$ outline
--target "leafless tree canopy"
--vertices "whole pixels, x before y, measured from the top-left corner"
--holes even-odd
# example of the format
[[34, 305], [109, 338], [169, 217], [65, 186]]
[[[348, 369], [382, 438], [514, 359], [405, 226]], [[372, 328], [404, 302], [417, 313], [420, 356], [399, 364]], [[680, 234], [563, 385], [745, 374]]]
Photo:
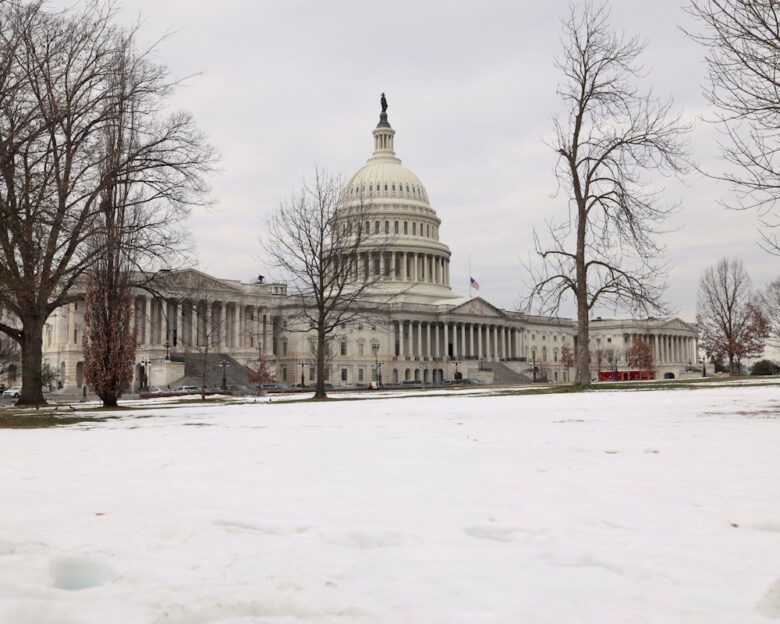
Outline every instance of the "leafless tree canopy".
[[780, 198], [780, 49], [780, 4], [775, 0], [691, 0], [689, 10], [703, 25], [702, 32], [688, 33], [707, 47], [708, 80], [704, 88], [705, 95], [718, 111], [716, 120], [726, 135], [721, 147], [723, 157], [732, 167], [726, 172], [715, 176], [730, 183], [737, 194], [736, 201], [728, 204], [732, 208], [757, 210], [764, 226], [761, 231], [762, 244], [770, 253], [780, 254], [780, 242], [776, 234], [780, 221], [780, 214], [777, 209]]
[[780, 277], [769, 284], [762, 296], [762, 306], [770, 324], [771, 335], [770, 340], [770, 344], [776, 348], [780, 348]]
[[372, 289], [382, 278], [365, 253], [383, 254], [391, 238], [380, 232], [371, 234], [372, 207], [370, 201], [362, 197], [341, 201], [343, 179], [317, 170], [312, 181], [304, 183], [270, 218], [263, 242], [264, 249], [287, 281], [290, 293], [298, 299], [297, 312], [304, 325], [303, 331], [314, 330], [317, 334], [317, 387], [314, 398], [325, 398], [325, 344], [340, 326], [373, 316], [390, 300]]
[[759, 304], [753, 296], [751, 281], [748, 274], [740, 260], [724, 258], [715, 265], [706, 269], [700, 281], [697, 300], [697, 321], [700, 337], [700, 344], [707, 356], [715, 359], [728, 358], [730, 374], [735, 372], [735, 360], [739, 361], [743, 358], [759, 356], [763, 350], [765, 340], [768, 334], [768, 324]]
[[23, 403], [42, 403], [40, 387], [41, 334], [45, 320], [54, 309], [74, 299], [72, 289], [102, 252], [109, 205], [115, 232], [119, 231], [126, 260], [145, 270], [161, 264], [182, 239], [177, 223], [191, 204], [200, 202], [207, 188], [203, 177], [213, 164], [213, 153], [188, 113], [163, 114], [176, 82], [137, 45], [135, 29], [123, 30], [113, 26], [113, 6], [101, 0], [55, 14], [40, 3], [6, 2], [0, 5], [0, 255], [0, 303], [19, 316], [21, 327], [0, 324], [0, 330], [21, 344], [23, 355]]
[[581, 9], [574, 7], [564, 25], [564, 52], [555, 64], [565, 77], [558, 90], [566, 113], [555, 120], [555, 138], [551, 146], [559, 157], [555, 168], [560, 194], [568, 200], [568, 219], [556, 222], [549, 220], [544, 238], [535, 232], [535, 250], [541, 262], [539, 268], [532, 268], [533, 288], [528, 305], [535, 305], [543, 312], [556, 313], [565, 297], [573, 296], [577, 304], [578, 331], [577, 384], [589, 385], [588, 315], [597, 302], [638, 312], [662, 311], [663, 279], [669, 269], [660, 261], [664, 251], [656, 239], [673, 207], [662, 205], [649, 185], [647, 173], [677, 174], [686, 170], [687, 147], [685, 135], [689, 128], [671, 110], [671, 101], [661, 101], [635, 84], [643, 76], [637, 60], [645, 45], [638, 38], [617, 34], [610, 28], [607, 8], [586, 2]]

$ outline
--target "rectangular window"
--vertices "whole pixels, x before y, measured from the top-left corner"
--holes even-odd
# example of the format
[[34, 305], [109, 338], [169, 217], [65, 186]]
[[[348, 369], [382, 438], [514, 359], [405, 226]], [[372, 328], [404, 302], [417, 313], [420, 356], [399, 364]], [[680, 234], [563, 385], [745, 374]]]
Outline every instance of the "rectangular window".
[[375, 233], [378, 234], [380, 230], [380, 223], [379, 221], [375, 221]]
[[417, 225], [415, 221], [412, 226], [412, 234], [415, 235], [416, 235], [417, 228], [416, 227]]
[[341, 339], [340, 352], [341, 356], [346, 356], [347, 354], [347, 341], [345, 337]]
[[287, 381], [287, 367], [282, 367], [282, 381], [285, 382]]
[[363, 356], [364, 354], [364, 345], [361, 341], [359, 344], [358, 342], [358, 354], [359, 356]]
[[385, 221], [385, 234], [389, 234], [390, 232], [390, 226], [389, 221]]
[[342, 368], [341, 371], [341, 380], [342, 382], [346, 382], [347, 380], [347, 368]]
[[379, 348], [379, 344], [372, 344], [371, 346], [372, 356], [376, 357], [378, 354]]
[[360, 382], [364, 381], [364, 370], [363, 368], [359, 368], [358, 371], [358, 381]]
[[404, 222], [404, 234], [408, 234], [408, 222]]
[[314, 381], [315, 377], [315, 370], [314, 366], [310, 366], [309, 369], [309, 381]]
[[396, 221], [394, 223], [394, 232], [395, 234], [399, 234], [399, 223], [400, 222]]
[[285, 356], [287, 355], [287, 351], [288, 345], [287, 341], [283, 341], [282, 344], [282, 355]]

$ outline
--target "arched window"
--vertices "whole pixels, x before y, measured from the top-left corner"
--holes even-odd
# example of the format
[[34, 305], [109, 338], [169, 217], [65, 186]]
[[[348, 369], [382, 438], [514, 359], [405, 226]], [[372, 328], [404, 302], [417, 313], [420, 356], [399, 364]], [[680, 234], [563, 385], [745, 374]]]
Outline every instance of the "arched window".
[[547, 348], [545, 345], [542, 350], [542, 361], [545, 362], [547, 361]]
[[404, 234], [408, 234], [408, 222], [405, 221], [404, 224]]
[[399, 233], [399, 223], [400, 222], [396, 221], [394, 223], [394, 233], [397, 234]]
[[342, 337], [340, 343], [340, 353], [343, 357], [347, 355], [347, 341], [346, 337]]
[[390, 232], [390, 225], [389, 221], [385, 221], [385, 234], [389, 234]]
[[412, 225], [412, 235], [414, 235], [416, 236], [417, 225], [415, 221]]

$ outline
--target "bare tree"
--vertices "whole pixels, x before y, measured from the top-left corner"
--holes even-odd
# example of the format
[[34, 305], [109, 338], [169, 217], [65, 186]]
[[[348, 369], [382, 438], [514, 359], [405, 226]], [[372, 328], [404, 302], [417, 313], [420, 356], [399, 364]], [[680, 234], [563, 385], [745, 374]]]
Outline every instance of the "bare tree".
[[264, 384], [274, 379], [274, 374], [272, 366], [267, 357], [261, 353], [259, 355], [257, 363], [251, 367], [248, 376], [248, 382], [251, 384], [257, 384], [258, 386], [257, 395], [265, 395], [265, 390], [263, 387]]
[[761, 297], [762, 307], [770, 325], [771, 336], [770, 341], [771, 347], [780, 348], [780, 277], [769, 284]]
[[567, 370], [575, 366], [575, 359], [574, 354], [572, 350], [568, 344], [564, 344], [561, 348], [560, 356], [560, 360], [563, 365]]
[[613, 380], [617, 381], [618, 377], [618, 371], [620, 362], [623, 356], [621, 350], [613, 346], [608, 346], [603, 349], [604, 357], [613, 375]]
[[641, 372], [647, 372], [649, 377], [654, 368], [652, 349], [649, 343], [638, 336], [626, 351], [625, 356], [627, 364], [631, 367], [637, 369]]
[[156, 266], [180, 235], [169, 226], [207, 191], [203, 176], [213, 163], [213, 154], [187, 113], [166, 114], [165, 110], [176, 82], [168, 78], [166, 69], [150, 61], [151, 50], [138, 49], [136, 31], [114, 28], [112, 4], [98, 0], [56, 14], [45, 9], [40, 2], [31, 4], [12, 2], [0, 4], [0, 220], [0, 303], [19, 318], [19, 326], [0, 324], [0, 330], [20, 344], [22, 353], [23, 404], [42, 404], [41, 371], [43, 325], [53, 310], [76, 299], [73, 290], [102, 251], [93, 241], [103, 224], [101, 204], [113, 188], [128, 187], [126, 203], [139, 218], [126, 225], [137, 229], [132, 239], [142, 252], [136, 258], [148, 266]]
[[297, 321], [303, 331], [316, 333], [316, 382], [315, 399], [326, 399], [325, 382], [326, 345], [340, 326], [375, 316], [392, 297], [374, 288], [385, 276], [381, 270], [383, 256], [390, 240], [390, 234], [370, 231], [372, 213], [370, 201], [364, 196], [342, 198], [343, 180], [317, 169], [311, 183], [305, 182], [270, 218], [263, 242], [264, 249], [288, 282], [289, 293], [297, 299]]
[[708, 80], [704, 87], [704, 94], [717, 110], [716, 121], [726, 136], [720, 146], [723, 159], [731, 166], [729, 171], [713, 176], [729, 183], [736, 194], [736, 201], [724, 204], [731, 208], [757, 210], [762, 225], [760, 232], [762, 246], [771, 253], [780, 255], [780, 242], [775, 229], [780, 227], [780, 213], [777, 209], [780, 193], [780, 4], [773, 0], [691, 0], [688, 11], [702, 22], [702, 31], [688, 34], [707, 47]]
[[724, 258], [715, 265], [707, 268], [700, 281], [697, 302], [697, 323], [700, 335], [700, 345], [710, 359], [728, 358], [730, 375], [735, 375], [735, 360], [741, 361], [742, 358], [755, 357], [762, 353], [769, 330], [768, 323], [751, 291], [751, 282], [748, 274], [740, 260]]
[[17, 343], [3, 336], [0, 336], [0, 376], [6, 375], [11, 367], [18, 365], [20, 358], [20, 352]]
[[644, 313], [662, 311], [663, 280], [668, 270], [659, 260], [664, 252], [655, 239], [672, 207], [660, 204], [657, 195], [647, 188], [646, 172], [679, 173], [686, 169], [687, 146], [684, 137], [689, 128], [671, 113], [671, 102], [658, 100], [649, 92], [643, 92], [634, 84], [642, 73], [636, 62], [645, 45], [635, 37], [629, 38], [611, 31], [607, 7], [586, 2], [581, 9], [573, 6], [564, 26], [564, 52], [556, 64], [566, 77], [558, 91], [567, 112], [555, 121], [556, 174], [560, 192], [565, 193], [569, 206], [569, 218], [562, 223], [547, 222], [547, 243], [534, 232], [535, 250], [541, 265], [530, 270], [533, 283], [528, 305], [536, 305], [544, 312], [556, 314], [565, 298], [572, 295], [577, 306], [576, 383], [582, 386], [590, 385], [589, 313], [597, 303]]

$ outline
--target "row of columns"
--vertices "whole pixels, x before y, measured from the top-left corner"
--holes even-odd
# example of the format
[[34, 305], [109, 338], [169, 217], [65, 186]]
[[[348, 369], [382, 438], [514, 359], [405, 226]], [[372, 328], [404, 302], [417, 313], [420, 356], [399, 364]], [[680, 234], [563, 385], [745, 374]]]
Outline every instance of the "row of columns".
[[[684, 336], [669, 334], [653, 334], [642, 336], [644, 340], [649, 342], [653, 350], [653, 355], [654, 361], [658, 364], [683, 363], [696, 363], [698, 360], [698, 338], [691, 336]], [[634, 339], [640, 335], [634, 334]]]
[[347, 263], [352, 274], [364, 279], [385, 279], [406, 282], [423, 282], [446, 285], [450, 283], [449, 261], [447, 257], [429, 253], [389, 251], [359, 253], [355, 256], [342, 258], [342, 262]]
[[133, 319], [137, 332], [137, 341], [140, 347], [163, 347], [167, 342], [170, 350], [185, 351], [206, 345], [223, 350], [229, 349], [252, 348], [268, 345], [268, 330], [269, 318], [262, 307], [221, 301], [183, 299], [175, 300], [141, 296], [136, 298]]
[[521, 330], [503, 325], [446, 321], [401, 320], [394, 322], [395, 348], [395, 355], [400, 357], [452, 359], [466, 358], [493, 361], [519, 358], [521, 353]]

